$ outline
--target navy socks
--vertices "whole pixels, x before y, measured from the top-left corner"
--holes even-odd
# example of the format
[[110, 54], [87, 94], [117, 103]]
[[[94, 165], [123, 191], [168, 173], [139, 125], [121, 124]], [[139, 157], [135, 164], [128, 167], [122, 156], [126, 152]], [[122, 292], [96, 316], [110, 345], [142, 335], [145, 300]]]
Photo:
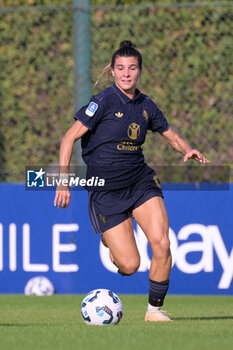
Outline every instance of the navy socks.
[[169, 280], [163, 281], [164, 282], [159, 282], [153, 281], [149, 279], [149, 304], [153, 306], [159, 307], [163, 305], [163, 302], [166, 295], [167, 291], [169, 287]]

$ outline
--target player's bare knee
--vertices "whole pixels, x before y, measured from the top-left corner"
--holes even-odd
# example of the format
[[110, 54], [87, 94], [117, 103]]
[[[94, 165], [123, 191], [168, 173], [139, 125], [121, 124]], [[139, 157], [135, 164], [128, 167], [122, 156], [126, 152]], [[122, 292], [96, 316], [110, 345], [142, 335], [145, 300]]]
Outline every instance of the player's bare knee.
[[161, 241], [161, 247], [162, 251], [167, 252], [171, 251], [170, 250], [170, 241], [168, 236], [165, 236]]
[[138, 257], [137, 259], [131, 260], [127, 260], [121, 265], [121, 269], [125, 274], [130, 275], [134, 274], [138, 269], [140, 265], [140, 258]]
[[167, 254], [165, 255], [170, 254], [170, 242], [169, 238], [167, 234], [165, 234], [161, 236], [158, 235], [156, 238], [156, 236], [149, 240], [149, 243], [152, 249], [152, 251], [156, 251], [158, 255], [159, 254], [163, 254], [161, 255]]

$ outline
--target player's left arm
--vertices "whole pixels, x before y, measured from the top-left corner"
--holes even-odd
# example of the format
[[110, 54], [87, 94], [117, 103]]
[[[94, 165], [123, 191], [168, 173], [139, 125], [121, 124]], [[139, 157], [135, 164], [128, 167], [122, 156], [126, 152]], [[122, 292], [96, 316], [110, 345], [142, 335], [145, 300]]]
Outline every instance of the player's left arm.
[[189, 159], [193, 159], [197, 160], [201, 163], [209, 163], [209, 160], [205, 157], [204, 157], [202, 153], [196, 149], [193, 149], [189, 143], [181, 137], [173, 130], [169, 127], [169, 129], [161, 133], [164, 139], [170, 143], [173, 148], [184, 155], [184, 162], [187, 162]]

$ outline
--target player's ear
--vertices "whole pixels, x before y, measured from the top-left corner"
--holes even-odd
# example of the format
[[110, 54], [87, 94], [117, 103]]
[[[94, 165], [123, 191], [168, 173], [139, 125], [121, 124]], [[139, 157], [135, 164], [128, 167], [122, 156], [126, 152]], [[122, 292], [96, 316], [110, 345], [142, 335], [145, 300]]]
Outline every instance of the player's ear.
[[114, 69], [111, 68], [111, 72], [113, 77], [115, 77]]

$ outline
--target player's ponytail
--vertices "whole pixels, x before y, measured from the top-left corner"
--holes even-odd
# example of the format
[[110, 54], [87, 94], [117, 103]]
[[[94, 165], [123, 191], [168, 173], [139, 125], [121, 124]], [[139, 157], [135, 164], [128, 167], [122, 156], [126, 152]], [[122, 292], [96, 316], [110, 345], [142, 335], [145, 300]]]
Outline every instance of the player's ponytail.
[[111, 76], [111, 69], [113, 69], [115, 65], [115, 61], [117, 57], [136, 57], [138, 60], [139, 69], [142, 69], [142, 57], [141, 53], [137, 50], [130, 40], [124, 40], [120, 42], [119, 49], [114, 52], [112, 56], [111, 63], [104, 67], [102, 71], [97, 78], [95, 85], [96, 86], [101, 78], [106, 75], [108, 75], [109, 80]]
[[109, 63], [108, 65], [103, 68], [101, 72], [98, 76], [94, 86], [97, 86], [100, 80], [103, 76], [107, 76], [108, 80], [110, 79], [111, 75], [111, 64]]

